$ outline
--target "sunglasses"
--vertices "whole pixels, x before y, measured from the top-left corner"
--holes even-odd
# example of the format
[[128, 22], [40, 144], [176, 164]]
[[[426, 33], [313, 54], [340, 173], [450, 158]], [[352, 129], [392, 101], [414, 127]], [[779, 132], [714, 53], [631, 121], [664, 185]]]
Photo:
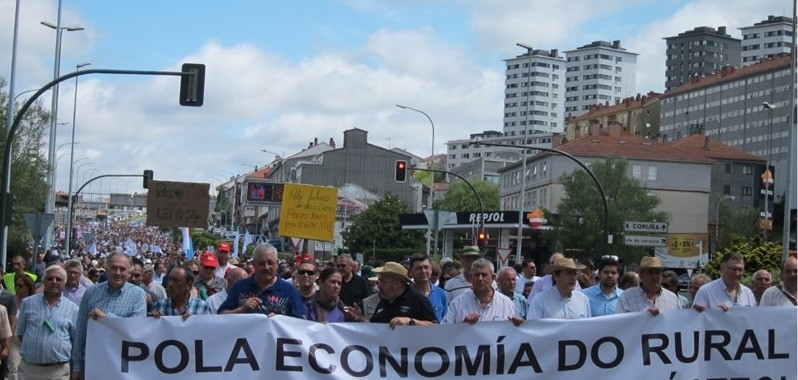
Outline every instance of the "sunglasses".
[[605, 255], [600, 258], [603, 260], [608, 260], [619, 261], [619, 259], [617, 255]]
[[217, 268], [213, 267], [205, 266], [203, 268], [206, 270], [214, 270]]
[[337, 264], [336, 267], [339, 268], [346, 268], [349, 266], [346, 264]]
[[299, 270], [296, 272], [300, 275], [306, 275], [308, 276], [315, 275], [315, 271], [309, 270]]
[[193, 271], [191, 272], [195, 275], [197, 275], [201, 272], [197, 271]]

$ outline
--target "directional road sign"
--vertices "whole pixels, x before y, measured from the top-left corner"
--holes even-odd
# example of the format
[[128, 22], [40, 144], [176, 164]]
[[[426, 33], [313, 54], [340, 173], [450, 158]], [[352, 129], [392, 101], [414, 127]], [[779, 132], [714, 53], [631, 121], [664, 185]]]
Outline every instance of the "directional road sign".
[[650, 222], [628, 221], [624, 221], [624, 231], [629, 232], [637, 232], [660, 233], [667, 233], [668, 229], [668, 222]]
[[630, 246], [660, 247], [667, 247], [667, 238], [664, 236], [654, 236], [632, 235], [624, 235], [624, 244]]

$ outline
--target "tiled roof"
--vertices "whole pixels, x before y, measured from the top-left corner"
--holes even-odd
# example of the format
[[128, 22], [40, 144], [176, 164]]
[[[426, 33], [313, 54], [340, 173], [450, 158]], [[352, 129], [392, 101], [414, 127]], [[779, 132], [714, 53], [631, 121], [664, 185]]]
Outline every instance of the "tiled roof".
[[[694, 134], [687, 137], [676, 140], [670, 143], [674, 147], [684, 150], [697, 152], [703, 154], [706, 158], [721, 160], [743, 161], [758, 162], [765, 162], [766, 160], [757, 156], [748, 153], [743, 150], [723, 143], [719, 141], [705, 136], [701, 134]], [[704, 148], [706, 140], [709, 142], [707, 149]]]
[[783, 54], [772, 58], [762, 60], [757, 63], [739, 68], [729, 67], [725, 67], [713, 75], [701, 77], [696, 77], [685, 83], [664, 93], [661, 97], [666, 97], [725, 82], [749, 76], [757, 73], [771, 71], [783, 67], [789, 67], [790, 63], [790, 54]]
[[613, 105], [601, 104], [592, 107], [588, 113], [569, 120], [569, 123], [592, 119], [601, 116], [614, 114], [620, 111], [639, 108], [654, 101], [658, 101], [661, 94], [653, 92], [651, 92], [646, 95], [635, 97], [627, 98]]

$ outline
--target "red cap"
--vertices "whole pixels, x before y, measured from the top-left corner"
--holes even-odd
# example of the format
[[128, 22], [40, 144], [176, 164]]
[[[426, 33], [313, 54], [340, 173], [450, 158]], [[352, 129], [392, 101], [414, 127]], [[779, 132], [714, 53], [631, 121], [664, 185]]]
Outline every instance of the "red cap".
[[207, 253], [203, 253], [200, 257], [200, 261], [203, 266], [207, 267], [211, 267], [215, 268], [218, 267], [218, 261], [215, 255], [209, 252], [205, 252]]
[[221, 241], [223, 242], [219, 242], [217, 246], [217, 252], [223, 252], [230, 253], [231, 251], [231, 247], [230, 243], [226, 241]]

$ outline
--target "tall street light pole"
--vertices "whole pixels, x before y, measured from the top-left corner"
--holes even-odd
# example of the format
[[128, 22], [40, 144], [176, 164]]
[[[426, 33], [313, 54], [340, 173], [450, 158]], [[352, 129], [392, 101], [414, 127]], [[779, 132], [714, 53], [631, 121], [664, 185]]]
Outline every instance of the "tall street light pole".
[[[396, 106], [403, 109], [407, 109], [413, 111], [423, 114], [429, 121], [432, 129], [430, 167], [434, 166], [435, 134], [435, 129], [434, 124], [430, 116], [426, 113], [418, 109], [407, 106], [397, 104]], [[430, 172], [430, 188], [429, 203], [428, 207], [434, 211], [434, 172]], [[432, 229], [429, 222], [428, 224], [428, 230], [427, 251], [427, 255], [430, 255], [430, 251], [431, 241], [435, 241], [434, 246], [433, 255], [437, 249], [437, 240], [433, 236]]]
[[[74, 154], [76, 122], [77, 93], [78, 89], [78, 76], [75, 76], [75, 85], [73, 107], [73, 113], [71, 135], [71, 154], [69, 170], [68, 199], [67, 217], [66, 226], [67, 226], [65, 240], [65, 249], [68, 255], [71, 253], [70, 247], [71, 239], [70, 239], [72, 224], [71, 226], [72, 217], [73, 201], [72, 197], [73, 181], [74, 158]], [[76, 65], [76, 72], [82, 67], [90, 65], [90, 63], [83, 63]]]
[[[54, 213], [54, 187], [55, 179], [53, 167], [55, 156], [56, 128], [58, 109], [58, 102], [59, 86], [56, 84], [53, 88], [51, 108], [51, 126], [49, 135], [48, 156], [48, 164], [49, 166], [47, 178], [48, 189], [47, 198], [45, 205], [45, 213]], [[53, 80], [59, 79], [60, 73], [60, 66], [61, 44], [62, 34], [64, 30], [69, 31], [79, 31], [85, 28], [78, 26], [73, 26], [61, 27], [61, 1], [59, 0], [56, 25], [42, 20], [41, 24], [55, 30], [56, 34], [54, 71]], [[53, 239], [52, 234], [52, 228], [49, 228], [45, 236], [45, 249], [48, 249], [52, 244]]]
[[773, 112], [774, 106], [766, 101], [762, 103], [763, 108], [768, 110], [769, 114], [768, 135], [768, 153], [766, 163], [766, 169], [762, 179], [765, 189], [764, 212], [764, 219], [765, 221], [763, 230], [764, 240], [768, 241], [768, 230], [770, 226], [769, 199], [769, 194], [774, 188], [774, 183], [770, 167], [772, 151], [772, 134]]
[[[525, 195], [527, 184], [527, 170], [526, 166], [527, 158], [527, 148], [522, 149], [522, 182], [520, 194], [519, 221], [517, 234], [516, 255], [516, 262], [520, 263], [522, 259], [523, 227], [523, 220], [525, 208]], [[523, 141], [521, 145], [525, 146], [527, 142], [529, 120], [530, 102], [531, 69], [532, 65], [532, 53], [533, 49], [531, 46], [521, 43], [516, 43], [517, 46], [526, 49], [528, 58], [527, 65], [526, 97], [524, 129], [522, 135]]]
[[[11, 63], [9, 81], [9, 101], [7, 105], [7, 117], [5, 141], [9, 141], [10, 127], [13, 123], [14, 105], [19, 95], [32, 91], [26, 91], [16, 95], [12, 99], [11, 95], [14, 93], [15, 87], [16, 56], [17, 48], [17, 39], [19, 26], [20, 0], [16, 0], [11, 55]], [[7, 253], [7, 244], [0, 244], [0, 259], [2, 264], [6, 263]], [[4, 179], [6, 184], [3, 189], [4, 194], [10, 194], [11, 173], [9, 171]], [[8, 242], [8, 226], [3, 226], [2, 231], [2, 242]], [[9, 144], [6, 149], [10, 150], [12, 148]]]

